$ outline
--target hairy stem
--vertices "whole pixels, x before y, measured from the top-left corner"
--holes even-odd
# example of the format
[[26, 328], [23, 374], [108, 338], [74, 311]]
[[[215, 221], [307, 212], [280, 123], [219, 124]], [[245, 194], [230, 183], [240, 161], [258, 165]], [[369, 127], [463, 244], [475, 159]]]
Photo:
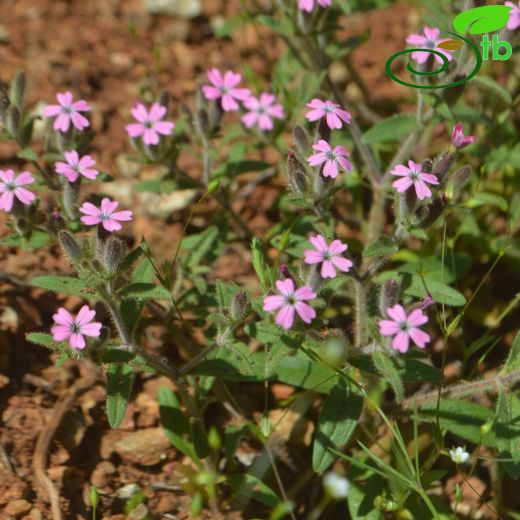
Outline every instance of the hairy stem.
[[355, 291], [355, 347], [359, 348], [365, 345], [367, 340], [367, 332], [366, 328], [367, 322], [367, 305], [365, 289], [361, 281], [353, 279], [353, 283]]
[[[520, 382], [520, 368], [507, 374], [498, 374], [497, 376], [487, 379], [468, 382], [444, 388], [440, 395], [445, 398], [460, 398], [472, 395], [477, 395], [497, 390], [497, 386], [511, 386]], [[403, 401], [399, 406], [401, 408], [411, 408], [437, 401], [438, 395], [438, 389], [434, 391], [422, 394], [416, 395]]]

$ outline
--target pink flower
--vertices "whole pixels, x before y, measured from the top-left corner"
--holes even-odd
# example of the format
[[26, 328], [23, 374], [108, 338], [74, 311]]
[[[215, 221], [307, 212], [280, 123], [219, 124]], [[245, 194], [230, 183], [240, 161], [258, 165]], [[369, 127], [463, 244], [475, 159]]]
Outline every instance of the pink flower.
[[104, 229], [108, 231], [115, 231], [120, 230], [122, 226], [116, 221], [130, 221], [133, 217], [132, 211], [124, 211], [114, 212], [118, 205], [118, 201], [112, 201], [108, 198], [103, 198], [101, 204], [101, 209], [86, 201], [78, 210], [85, 215], [80, 220], [87, 225], [95, 225], [102, 224]]
[[505, 5], [512, 8], [509, 14], [509, 19], [507, 24], [507, 28], [512, 31], [517, 29], [520, 25], [520, 1], [517, 6], [512, 2], [506, 0]]
[[15, 196], [21, 202], [26, 205], [30, 205], [36, 198], [35, 194], [25, 188], [21, 187], [36, 182], [29, 172], [25, 171], [15, 177], [14, 171], [9, 169], [4, 171], [0, 169], [0, 210], [5, 210], [6, 212], [10, 212], [13, 206]]
[[[298, 6], [300, 10], [310, 12], [313, 10], [314, 6], [314, 0], [299, 0]], [[324, 8], [330, 6], [332, 0], [317, 0], [317, 2], [320, 6]]]
[[98, 322], [93, 322], [96, 312], [92, 310], [85, 304], [80, 310], [75, 319], [65, 308], [60, 307], [57, 312], [53, 317], [55, 324], [51, 329], [54, 340], [59, 341], [68, 340], [71, 348], [77, 349], [81, 349], [85, 348], [86, 344], [84, 336], [97, 337], [100, 335], [102, 324]]
[[350, 155], [343, 146], [337, 146], [333, 148], [324, 140], [319, 140], [318, 143], [313, 145], [313, 149], [318, 152], [307, 159], [308, 164], [311, 166], [316, 166], [325, 163], [323, 169], [323, 177], [329, 177], [336, 178], [339, 172], [338, 168], [338, 164], [349, 173], [352, 169], [352, 164], [347, 159]]
[[340, 108], [341, 106], [329, 100], [324, 101], [314, 98], [306, 106], [313, 109], [306, 113], [306, 118], [310, 121], [315, 121], [325, 117], [327, 124], [330, 129], [338, 129], [342, 128], [342, 119], [345, 123], [349, 124], [351, 120], [351, 116], [350, 113]]
[[420, 201], [427, 197], [430, 197], [432, 193], [426, 183], [437, 185], [440, 183], [435, 175], [422, 172], [421, 165], [410, 160], [407, 167], [403, 165], [396, 165], [395, 167], [391, 172], [392, 175], [404, 177], [393, 182], [392, 186], [400, 193], [404, 192], [414, 185], [417, 196]]
[[455, 148], [460, 149], [464, 148], [469, 145], [476, 141], [476, 136], [471, 135], [465, 136], [463, 132], [463, 126], [461, 123], [457, 123], [454, 127], [452, 133], [452, 143]]
[[406, 353], [409, 347], [409, 339], [419, 348], [424, 348], [426, 343], [430, 342], [430, 336], [426, 333], [418, 328], [428, 322], [428, 318], [421, 309], [413, 310], [408, 317], [404, 309], [401, 305], [397, 304], [385, 310], [391, 320], [380, 320], [379, 325], [380, 333], [384, 336], [394, 336], [392, 343], [392, 348], [402, 353]]
[[339, 240], [334, 240], [329, 246], [324, 236], [318, 235], [308, 238], [316, 250], [304, 250], [304, 261], [308, 264], [316, 264], [321, 263], [321, 276], [324, 278], [336, 278], [336, 268], [344, 272], [348, 272], [354, 263], [340, 255], [345, 252], [348, 246]]
[[251, 94], [249, 89], [243, 88], [236, 88], [242, 78], [241, 74], [230, 71], [226, 71], [224, 75], [216, 68], [212, 68], [207, 73], [207, 77], [212, 85], [202, 85], [202, 91], [205, 97], [210, 100], [221, 99], [221, 106], [224, 111], [238, 110], [239, 106], [236, 100], [245, 101]]
[[[412, 34], [406, 39], [407, 43], [416, 47], [434, 50], [439, 52], [445, 56], [450, 62], [453, 58], [450, 51], [437, 46], [449, 39], [439, 39], [440, 31], [438, 28], [433, 28], [425, 27], [423, 31], [424, 35], [416, 34]], [[443, 62], [442, 58], [436, 54], [425, 52], [416, 51], [411, 54], [412, 58], [421, 64], [426, 62], [430, 56], [433, 56], [436, 61], [442, 64]]]
[[293, 280], [289, 278], [282, 281], [278, 279], [276, 286], [280, 294], [264, 297], [263, 310], [270, 312], [280, 309], [275, 318], [275, 322], [286, 330], [292, 327], [294, 321], [295, 311], [305, 323], [310, 323], [316, 316], [315, 310], [303, 301], [315, 299], [316, 295], [309, 286], [303, 286], [295, 291]]
[[142, 103], [137, 103], [131, 110], [132, 115], [139, 122], [127, 125], [126, 128], [128, 135], [133, 138], [143, 136], [143, 141], [145, 145], [158, 145], [160, 140], [159, 134], [164, 135], [168, 135], [172, 134], [175, 124], [169, 121], [161, 121], [166, 114], [167, 108], [156, 103], [153, 103], [149, 111], [146, 108]]
[[72, 93], [66, 92], [64, 93], [57, 93], [56, 97], [59, 103], [58, 105], [46, 105], [43, 110], [43, 116], [49, 118], [56, 117], [53, 126], [54, 129], [62, 132], [68, 132], [70, 123], [80, 131], [89, 126], [89, 121], [79, 112], [89, 112], [91, 108], [86, 101], [82, 100], [74, 102]]
[[64, 155], [66, 162], [57, 162], [55, 165], [55, 171], [59, 174], [65, 175], [66, 178], [71, 182], [76, 181], [80, 175], [93, 180], [96, 178], [99, 173], [97, 170], [90, 168], [96, 164], [95, 160], [91, 156], [87, 155], [80, 158], [78, 153], [73, 150], [72, 151], [64, 152]]
[[269, 93], [262, 93], [259, 98], [251, 96], [244, 101], [243, 106], [250, 111], [243, 115], [241, 119], [246, 128], [250, 128], [256, 124], [262, 131], [268, 131], [273, 129], [273, 118], [278, 119], [282, 119], [284, 116], [284, 109], [282, 105], [276, 103], [276, 99], [274, 95]]

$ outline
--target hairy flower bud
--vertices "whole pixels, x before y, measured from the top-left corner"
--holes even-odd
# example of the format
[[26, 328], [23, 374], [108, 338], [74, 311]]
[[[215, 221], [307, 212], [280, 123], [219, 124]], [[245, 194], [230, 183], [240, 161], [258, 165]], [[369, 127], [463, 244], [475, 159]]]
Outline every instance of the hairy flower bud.
[[440, 193], [438, 197], [432, 202], [429, 205], [421, 207], [418, 215], [419, 223], [421, 228], [426, 229], [430, 227], [435, 224], [442, 214], [446, 205], [447, 200], [444, 194]]
[[381, 288], [379, 299], [379, 309], [382, 316], [385, 317], [387, 316], [386, 311], [389, 307], [392, 307], [399, 302], [400, 290], [400, 286], [398, 281], [394, 279], [389, 279], [384, 282]]
[[431, 173], [433, 165], [433, 161], [432, 163], [431, 159], [427, 159], [425, 160], [424, 160], [421, 166], [421, 168], [422, 172], [427, 173]]
[[455, 154], [445, 151], [440, 157], [436, 158], [433, 164], [431, 173], [437, 177], [441, 183], [444, 179], [452, 164], [455, 158]]
[[405, 220], [409, 215], [413, 214], [417, 201], [417, 195], [415, 190], [410, 189], [405, 192], [401, 194], [397, 194], [398, 200], [398, 214], [401, 221]]
[[245, 291], [241, 290], [234, 297], [231, 302], [230, 308], [230, 312], [231, 318], [235, 321], [239, 321], [245, 318], [249, 312], [250, 306], [247, 295]]
[[17, 137], [20, 125], [20, 113], [17, 107], [11, 104], [7, 109], [6, 120], [5, 124], [7, 129], [12, 136]]
[[47, 228], [52, 235], [57, 235], [59, 231], [66, 227], [66, 223], [65, 221], [58, 211], [53, 211], [48, 219]]
[[293, 130], [293, 136], [299, 152], [303, 155], [307, 155], [310, 148], [310, 144], [307, 132], [302, 126], [296, 125]]
[[11, 102], [20, 112], [23, 110], [25, 95], [26, 82], [26, 78], [25, 74], [23, 70], [18, 70], [13, 78], [11, 82], [9, 93], [9, 97]]
[[209, 134], [210, 130], [210, 124], [208, 112], [205, 108], [201, 108], [203, 109], [198, 110], [196, 114], [195, 121], [195, 128], [197, 132], [201, 138], [205, 138]]
[[158, 104], [159, 102], [159, 104], [167, 109], [167, 111], [163, 118], [166, 118], [168, 114], [169, 107], [170, 101], [170, 93], [167, 91], [162, 91], [159, 96]]
[[307, 191], [307, 181], [305, 169], [303, 165], [296, 156], [295, 152], [289, 152], [287, 159], [287, 169], [289, 184], [290, 189], [297, 195], [304, 195]]
[[65, 230], [60, 230], [58, 233], [58, 239], [66, 257], [73, 263], [75, 264], [81, 261], [82, 257], [82, 252], [80, 246], [72, 234]]
[[469, 179], [471, 172], [471, 167], [467, 165], [456, 170], [450, 178], [450, 183], [447, 190], [450, 194], [448, 198], [455, 201], [459, 199], [463, 188]]
[[115, 273], [121, 264], [125, 256], [126, 252], [126, 246], [124, 242], [114, 235], [111, 235], [106, 241], [103, 250], [103, 263], [105, 267], [109, 273]]
[[19, 233], [23, 235], [27, 235], [29, 230], [29, 225], [27, 219], [24, 217], [20, 217], [16, 219], [16, 227]]
[[317, 135], [316, 142], [322, 139], [328, 142], [329, 142], [330, 137], [331, 133], [331, 129], [327, 123], [327, 118], [323, 117], [320, 120], [317, 131]]
[[77, 180], [71, 183], [63, 176], [62, 179], [64, 179], [63, 194], [63, 207], [67, 215], [71, 219], [75, 219], [77, 215], [77, 205], [76, 203], [79, 197], [81, 185], [81, 176], [78, 176]]

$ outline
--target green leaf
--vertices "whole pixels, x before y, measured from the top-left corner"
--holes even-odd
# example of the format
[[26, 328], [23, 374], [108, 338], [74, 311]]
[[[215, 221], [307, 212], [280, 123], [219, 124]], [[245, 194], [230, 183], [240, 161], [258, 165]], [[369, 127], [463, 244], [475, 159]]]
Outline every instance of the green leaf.
[[251, 498], [269, 507], [273, 508], [277, 506], [281, 501], [273, 490], [258, 478], [250, 474], [237, 474], [227, 476], [227, 481], [239, 496], [243, 496]]
[[417, 124], [415, 116], [408, 114], [397, 114], [377, 123], [362, 135], [362, 142], [365, 144], [374, 144], [387, 141], [393, 141], [398, 140], [414, 131]]
[[[496, 447], [496, 442], [493, 432], [482, 433], [481, 427], [492, 420], [494, 416], [493, 412], [489, 409], [466, 400], [446, 399], [441, 399], [439, 409], [439, 422], [442, 428], [445, 428], [451, 432], [467, 440], [476, 444], [482, 443], [484, 445], [491, 447]], [[435, 420], [437, 413], [437, 405], [436, 400], [421, 407], [419, 411], [419, 417], [429, 420]]]
[[391, 278], [398, 279], [403, 293], [409, 296], [413, 296], [419, 298], [425, 298], [429, 292], [436, 303], [442, 303], [452, 306], [461, 306], [466, 303], [466, 299], [463, 294], [446, 284], [439, 281], [439, 278], [431, 275], [422, 277], [418, 274], [406, 273], [395, 271], [387, 271], [374, 278], [377, 283], [381, 283]]
[[492, 95], [496, 99], [503, 105], [507, 107], [512, 106], [512, 99], [511, 95], [507, 89], [503, 87], [493, 79], [491, 77], [483, 75], [475, 75], [470, 81], [470, 83], [474, 84], [481, 88]]
[[31, 280], [31, 285], [35, 287], [46, 289], [51, 291], [74, 295], [87, 299], [93, 298], [96, 294], [96, 289], [86, 287], [85, 282], [77, 278], [64, 276], [45, 275], [36, 277]]
[[466, 205], [470, 208], [474, 208], [485, 205], [498, 207], [504, 212], [508, 210], [508, 204], [507, 200], [503, 197], [499, 195], [493, 193], [485, 192], [479, 192], [467, 201]]
[[206, 255], [213, 249], [214, 243], [218, 237], [219, 233], [219, 228], [213, 225], [209, 227], [204, 231], [196, 236], [196, 240], [186, 258], [186, 265], [190, 267], [198, 266]]
[[25, 337], [27, 341], [38, 345], [46, 347], [53, 350], [58, 349], [59, 343], [54, 340], [51, 334], [39, 332], [33, 332], [32, 333], [28, 333]]
[[394, 391], [396, 402], [399, 403], [403, 401], [404, 397], [404, 387], [399, 368], [394, 359], [392, 359], [384, 353], [380, 351], [373, 352], [373, 359], [374, 365], [378, 371], [390, 385]]
[[471, 34], [482, 34], [497, 31], [505, 27], [508, 21], [510, 8], [504, 5], [494, 5], [490, 6], [483, 6], [476, 8], [463, 11], [454, 18], [452, 24], [456, 31], [463, 35], [468, 31]]
[[390, 237], [385, 236], [381, 236], [374, 242], [372, 244], [368, 245], [364, 252], [364, 256], [368, 257], [379, 256], [385, 256], [390, 255], [394, 253], [398, 250], [397, 246], [393, 242]]
[[175, 448], [190, 458], [197, 463], [200, 463], [198, 456], [194, 447], [190, 440], [184, 438], [189, 437], [190, 429], [189, 422], [183, 411], [181, 410], [179, 402], [174, 392], [167, 387], [160, 387], [158, 397], [161, 422], [165, 433], [169, 440]]
[[496, 413], [495, 424], [495, 431], [497, 444], [500, 459], [513, 459], [501, 462], [505, 470], [511, 478], [516, 479], [520, 477], [520, 400], [514, 393], [510, 393], [501, 388], [499, 391]]
[[132, 298], [140, 300], [153, 299], [171, 300], [171, 293], [163, 287], [150, 283], [135, 282], [137, 283], [131, 283], [127, 285], [119, 292], [119, 297], [127, 299]]
[[242, 161], [233, 162], [225, 164], [211, 175], [213, 180], [222, 177], [232, 178], [245, 173], [263, 171], [273, 166], [265, 161], [249, 160], [240, 160]]
[[23, 148], [22, 150], [17, 153], [17, 157], [28, 161], [36, 161], [38, 160], [38, 156], [36, 154], [32, 149], [27, 147], [28, 148]]
[[107, 416], [110, 426], [114, 429], [118, 428], [124, 417], [132, 390], [135, 375], [131, 367], [126, 364], [120, 363], [113, 363], [108, 365], [107, 370]]
[[339, 379], [327, 397], [322, 408], [319, 418], [317, 430], [313, 446], [312, 465], [314, 472], [320, 473], [326, 470], [334, 461], [336, 457], [329, 449], [341, 450], [347, 443], [358, 423], [363, 404], [363, 398], [347, 387], [343, 379]]

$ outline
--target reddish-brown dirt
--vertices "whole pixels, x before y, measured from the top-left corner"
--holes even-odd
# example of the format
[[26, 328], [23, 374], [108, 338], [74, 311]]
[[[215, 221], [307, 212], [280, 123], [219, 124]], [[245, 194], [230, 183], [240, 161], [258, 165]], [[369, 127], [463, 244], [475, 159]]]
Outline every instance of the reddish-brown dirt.
[[[117, 157], [128, 149], [124, 126], [129, 120], [129, 109], [144, 87], [171, 92], [174, 118], [181, 100], [191, 104], [208, 66], [239, 68], [244, 61], [268, 79], [271, 64], [283, 47], [268, 31], [249, 27], [222, 41], [213, 36], [212, 25], [242, 9], [239, 0], [204, 0], [202, 14], [192, 20], [146, 14], [141, 0], [2, 0], [0, 26], [3, 36], [0, 45], [1, 79], [7, 83], [17, 69], [24, 68], [28, 78], [28, 103], [53, 102], [56, 91], [69, 89], [93, 105], [92, 126], [96, 134], [91, 151], [102, 171], [110, 172], [119, 182], [123, 177], [118, 169]], [[51, 418], [53, 407], [82, 371], [94, 369], [71, 362], [59, 368], [54, 368], [55, 356], [25, 341], [24, 332], [49, 329], [56, 306], [66, 300], [26, 286], [31, 277], [44, 273], [72, 272], [55, 247], [35, 253], [1, 247], [0, 252], [0, 506], [0, 518], [51, 519], [47, 496], [37, 487], [33, 472], [33, 454], [37, 437]], [[47, 473], [60, 492], [65, 519], [88, 519], [88, 483], [95, 483], [101, 494], [102, 519], [121, 518], [123, 499], [117, 495], [125, 484], [140, 484], [148, 498], [148, 508], [153, 514], [170, 513], [186, 519], [189, 499], [178, 486], [178, 468], [183, 461], [161, 438], [156, 397], [158, 388], [169, 381], [148, 375], [140, 377], [126, 418], [120, 430], [111, 431], [105, 418], [103, 377], [100, 372], [98, 383], [77, 399], [51, 447]], [[358, 91], [362, 85], [368, 93], [367, 101], [385, 106], [399, 98], [403, 93], [383, 75], [384, 53], [378, 52], [391, 39], [397, 47], [412, 23], [407, 6], [397, 6], [386, 11], [354, 16], [350, 31], [355, 35], [370, 27], [373, 38], [353, 54], [350, 66], [359, 73]], [[144, 233], [159, 258], [169, 257], [188, 214], [179, 211], [166, 221], [139, 215], [127, 232], [136, 241]], [[238, 202], [236, 208], [256, 232], [263, 232], [270, 223], [267, 213], [280, 189], [275, 186], [258, 187], [248, 202]], [[246, 277], [251, 272], [243, 258], [244, 250], [229, 250], [216, 266], [219, 278]], [[152, 459], [135, 461], [117, 442], [141, 432], [143, 443], [159, 444], [158, 451], [146, 455]], [[23, 166], [20, 161], [13, 162], [14, 147], [0, 142], [0, 167]], [[0, 217], [0, 236], [8, 233], [3, 213]], [[203, 226], [211, 206], [202, 210], [198, 220]], [[80, 303], [69, 297], [67, 304]], [[259, 52], [259, 37], [264, 44]]]

